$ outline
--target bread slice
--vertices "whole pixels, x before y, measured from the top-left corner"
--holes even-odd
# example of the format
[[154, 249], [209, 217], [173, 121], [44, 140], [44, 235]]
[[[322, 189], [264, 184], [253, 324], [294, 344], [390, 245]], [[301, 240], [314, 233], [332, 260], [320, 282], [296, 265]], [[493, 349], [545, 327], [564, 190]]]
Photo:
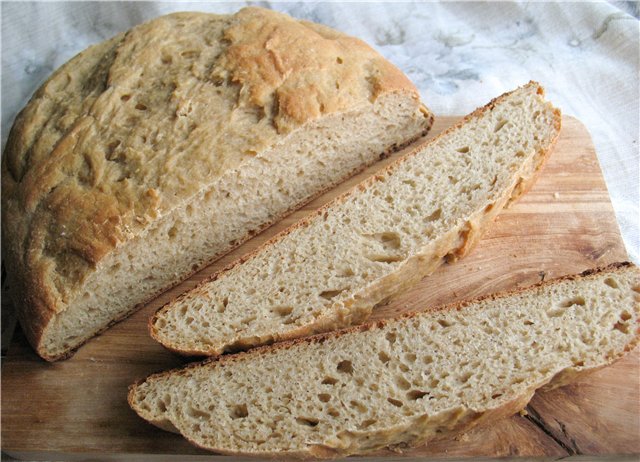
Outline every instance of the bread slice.
[[186, 354], [211, 355], [330, 330], [363, 321], [375, 305], [432, 272], [445, 260], [453, 260], [466, 254], [485, 228], [507, 202], [516, 198], [531, 184], [557, 138], [560, 128], [560, 112], [543, 99], [543, 89], [533, 82], [515, 91], [502, 96], [467, 117], [460, 123], [321, 209], [314, 215], [289, 228], [252, 254], [159, 310], [150, 321], [151, 335], [169, 349]]
[[2, 168], [3, 252], [23, 330], [40, 355], [49, 360], [64, 357], [87, 339], [288, 213], [391, 151], [427, 133], [434, 117], [420, 102], [418, 91], [399, 70], [361, 41], [328, 28], [261, 8], [247, 8], [233, 15], [179, 13], [161, 17], [86, 50], [54, 73], [17, 117], [9, 138]]
[[129, 403], [140, 416], [163, 429], [176, 431], [200, 447], [223, 453], [263, 456], [335, 457], [361, 453], [393, 445], [419, 445], [437, 437], [443, 438], [481, 423], [511, 415], [524, 408], [537, 389], [564, 385], [581, 374], [606, 366], [634, 347], [640, 336], [640, 271], [628, 262], [544, 283], [528, 288], [335, 332], [268, 346], [153, 375], [130, 388]]

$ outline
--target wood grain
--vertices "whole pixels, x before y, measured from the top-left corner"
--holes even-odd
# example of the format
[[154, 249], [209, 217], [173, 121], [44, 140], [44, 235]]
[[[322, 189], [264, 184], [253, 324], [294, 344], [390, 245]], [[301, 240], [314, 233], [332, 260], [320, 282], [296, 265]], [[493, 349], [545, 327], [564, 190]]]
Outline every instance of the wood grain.
[[[125, 321], [85, 345], [69, 361], [47, 364], [33, 353], [20, 331], [16, 334], [2, 368], [2, 449], [13, 456], [34, 459], [53, 459], [150, 460], [217, 460], [223, 458], [194, 448], [180, 436], [158, 430], [137, 417], [126, 405], [127, 386], [150, 373], [184, 364], [184, 360], [164, 350], [147, 335], [146, 322], [151, 313], [172, 298], [267, 239], [391, 161], [387, 159], [316, 200], [177, 287], [163, 295]], [[625, 259], [626, 254], [592, 143], [582, 123], [567, 116], [557, 147], [536, 185], [519, 202], [503, 212], [478, 246], [465, 260], [444, 267], [386, 305], [376, 308], [373, 318], [384, 318], [410, 310], [416, 311], [440, 304], [511, 288]], [[398, 453], [383, 450], [360, 460], [407, 460], [413, 458], [463, 458], [534, 457], [554, 459], [573, 455], [640, 454], [640, 399], [639, 354], [637, 350], [623, 360], [568, 387], [536, 395], [528, 407], [528, 416], [518, 415], [454, 438]], [[457, 121], [456, 117], [439, 118], [430, 137]]]

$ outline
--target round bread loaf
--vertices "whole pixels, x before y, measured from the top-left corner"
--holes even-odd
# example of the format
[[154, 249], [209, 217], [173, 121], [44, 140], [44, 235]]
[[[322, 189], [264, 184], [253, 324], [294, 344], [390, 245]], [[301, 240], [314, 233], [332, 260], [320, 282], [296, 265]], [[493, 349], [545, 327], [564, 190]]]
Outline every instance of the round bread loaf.
[[150, 21], [80, 53], [54, 73], [19, 114], [10, 133], [2, 166], [3, 248], [13, 296], [25, 334], [39, 354], [48, 361], [65, 357], [83, 342], [294, 209], [388, 153], [426, 133], [434, 118], [420, 102], [417, 90], [401, 72], [363, 42], [322, 26], [260, 8], [246, 8], [233, 15], [176, 13]]

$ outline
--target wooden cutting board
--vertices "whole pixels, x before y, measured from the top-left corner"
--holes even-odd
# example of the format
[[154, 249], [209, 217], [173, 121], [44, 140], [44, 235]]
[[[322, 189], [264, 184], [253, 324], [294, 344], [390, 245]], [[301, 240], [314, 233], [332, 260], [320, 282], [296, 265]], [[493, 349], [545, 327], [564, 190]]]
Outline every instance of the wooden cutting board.
[[[147, 318], [165, 302], [256, 246], [390, 161], [386, 160], [312, 203], [148, 305], [133, 316], [86, 344], [70, 360], [49, 364], [37, 358], [18, 331], [2, 367], [2, 449], [14, 457], [33, 459], [106, 459], [149, 460], [153, 454], [157, 460], [220, 460], [224, 458], [196, 449], [179, 436], [159, 430], [138, 418], [126, 405], [127, 385], [153, 372], [181, 365], [184, 360], [164, 350], [147, 335]], [[407, 292], [375, 310], [375, 318], [385, 318], [407, 310], [421, 310], [434, 305], [520, 286], [621, 260], [627, 257], [593, 146], [585, 127], [574, 118], [564, 117], [561, 137], [537, 184], [518, 203], [502, 213], [482, 241], [466, 259], [444, 267]], [[463, 458], [470, 457], [496, 458], [510, 456], [559, 458], [571, 455], [640, 454], [640, 356], [638, 349], [624, 359], [578, 383], [554, 391], [536, 394], [527, 408], [527, 412], [443, 442], [406, 451], [402, 457]], [[368, 460], [391, 460], [402, 458], [398, 453], [383, 451], [362, 458]], [[438, 118], [430, 137], [454, 123], [458, 117]]]

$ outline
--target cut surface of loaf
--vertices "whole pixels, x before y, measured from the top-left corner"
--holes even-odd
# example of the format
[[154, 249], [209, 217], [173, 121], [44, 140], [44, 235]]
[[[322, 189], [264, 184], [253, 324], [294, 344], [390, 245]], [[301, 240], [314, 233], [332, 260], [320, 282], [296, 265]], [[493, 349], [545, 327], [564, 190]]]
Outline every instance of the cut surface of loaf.
[[153, 375], [130, 388], [129, 403], [140, 416], [163, 429], [177, 431], [193, 443], [210, 450], [233, 454], [333, 457], [366, 452], [391, 445], [420, 445], [434, 438], [445, 438], [474, 425], [513, 414], [524, 408], [537, 388], [562, 386], [579, 375], [610, 364], [636, 345], [640, 331], [640, 271], [628, 262], [551, 281], [528, 288], [335, 332], [260, 348]]
[[560, 128], [560, 112], [543, 99], [543, 89], [536, 83], [532, 83], [500, 97], [475, 112], [453, 127], [318, 211], [318, 213], [292, 226], [252, 254], [159, 310], [150, 321], [151, 335], [168, 348], [186, 354], [211, 355], [343, 327], [364, 320], [375, 305], [435, 270], [443, 260], [452, 260], [466, 254], [485, 228], [508, 201], [515, 199], [531, 184], [557, 138]]
[[23, 329], [41, 357], [57, 359], [158, 293], [170, 287], [299, 206], [397, 148], [428, 132], [433, 117], [420, 102], [417, 90], [401, 72], [363, 42], [322, 26], [259, 8], [246, 8], [233, 15], [178, 13], [160, 17], [84, 51], [54, 73], [16, 119], [8, 141], [2, 169], [3, 251]]

